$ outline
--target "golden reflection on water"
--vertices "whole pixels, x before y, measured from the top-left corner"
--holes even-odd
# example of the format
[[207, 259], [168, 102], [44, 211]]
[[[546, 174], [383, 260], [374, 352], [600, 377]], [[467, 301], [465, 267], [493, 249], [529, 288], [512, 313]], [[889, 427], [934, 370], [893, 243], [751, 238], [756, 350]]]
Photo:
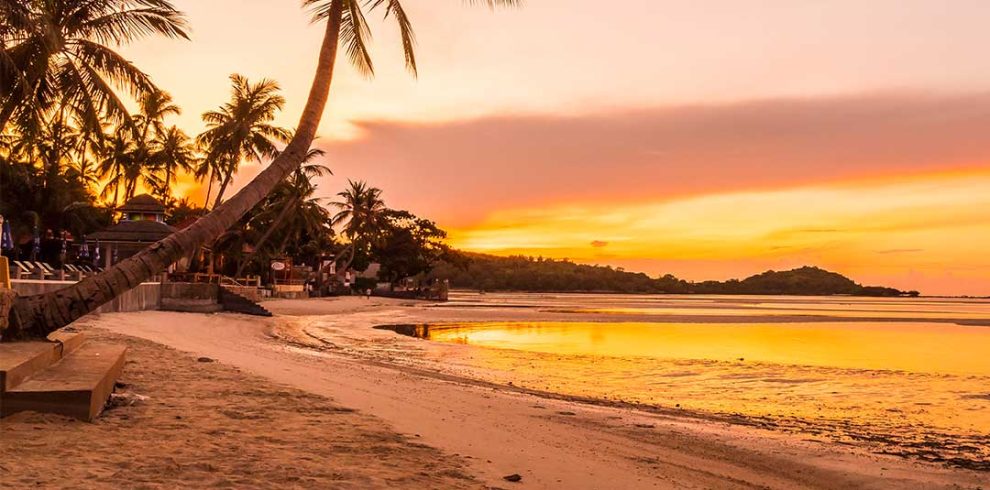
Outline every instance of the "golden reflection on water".
[[772, 424], [854, 442], [882, 440], [907, 454], [931, 454], [990, 465], [990, 328], [937, 323], [890, 322], [751, 324], [545, 322], [484, 322], [407, 326], [403, 333], [439, 342], [424, 355], [443, 369], [491, 381], [558, 393], [752, 417]]
[[880, 370], [898, 370], [928, 373], [990, 375], [990, 328], [931, 323], [891, 323], [887, 322], [752, 324], [555, 322], [520, 323], [503, 322], [488, 322], [463, 325], [432, 325], [419, 336], [432, 340], [552, 354], [731, 361], [742, 359], [756, 362]]
[[744, 308], [730, 307], [676, 307], [672, 306], [660, 307], [627, 307], [587, 308], [571, 310], [560, 310], [560, 312], [577, 313], [587, 313], [657, 315], [700, 315], [723, 316], [823, 316], [843, 318], [864, 318], [919, 319], [970, 319], [990, 321], [990, 311], [982, 307], [950, 309], [937, 309], [902, 310], [885, 307], [866, 306], [844, 307], [840, 306], [802, 307], [798, 305], [774, 306], [753, 305]]

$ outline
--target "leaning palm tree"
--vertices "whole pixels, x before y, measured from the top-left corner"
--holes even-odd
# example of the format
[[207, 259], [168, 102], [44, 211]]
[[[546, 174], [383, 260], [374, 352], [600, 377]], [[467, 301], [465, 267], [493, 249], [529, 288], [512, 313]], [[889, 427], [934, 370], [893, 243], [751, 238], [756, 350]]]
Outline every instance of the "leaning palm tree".
[[[279, 86], [275, 81], [265, 80], [253, 84], [241, 75], [233, 74], [231, 78], [232, 84], [232, 99], [218, 110], [204, 113], [202, 117], [207, 124], [207, 130], [197, 138], [206, 151], [206, 161], [211, 163], [199, 169], [199, 175], [205, 175], [208, 171], [211, 185], [214, 180], [220, 180], [220, 185], [214, 207], [219, 205], [232, 178], [243, 160], [261, 161], [275, 156], [278, 152], [276, 144], [287, 142], [290, 138], [290, 131], [270, 124], [286, 101], [278, 94]], [[207, 195], [206, 207], [211, 196]]]
[[[328, 100], [339, 44], [343, 43], [346, 50], [368, 60], [365, 41], [367, 33], [359, 0], [304, 0], [304, 5], [314, 8], [317, 18], [327, 24], [310, 93], [292, 140], [270, 165], [241, 190], [202, 219], [99, 274], [95, 275], [66, 288], [54, 292], [18, 298], [13, 303], [6, 326], [2, 339], [30, 337], [41, 338], [83, 316], [163, 270], [186, 254], [217, 238], [263, 199], [303, 162], [312, 144]], [[398, 19], [403, 36], [407, 65], [415, 68], [415, 60], [412, 56], [412, 31], [398, 0], [373, 0], [364, 7], [375, 8], [386, 5], [386, 13]], [[519, 0], [483, 0], [489, 6], [517, 4]]]
[[104, 115], [121, 124], [127, 120], [128, 110], [113, 88], [119, 88], [139, 97], [157, 90], [149, 77], [112, 48], [149, 35], [188, 39], [184, 16], [167, 0], [45, 0], [41, 1], [3, 0], [0, 4], [0, 76], [4, 82], [0, 87], [0, 133], [14, 116], [29, 126], [54, 104], [69, 101], [67, 105], [77, 111], [76, 115], [86, 126], [96, 127]]

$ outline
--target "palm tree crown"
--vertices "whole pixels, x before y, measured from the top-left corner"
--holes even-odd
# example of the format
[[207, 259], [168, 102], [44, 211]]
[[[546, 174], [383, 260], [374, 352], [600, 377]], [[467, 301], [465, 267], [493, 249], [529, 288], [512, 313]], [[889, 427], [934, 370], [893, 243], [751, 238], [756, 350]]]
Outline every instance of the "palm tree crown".
[[154, 34], [187, 39], [185, 19], [168, 0], [0, 0], [0, 77], [5, 81], [0, 88], [0, 132], [12, 117], [18, 117], [22, 127], [37, 126], [44, 113], [57, 106], [64, 106], [73, 111], [82, 124], [90, 128], [96, 128], [104, 116], [119, 122], [126, 122], [128, 112], [123, 102], [114, 91], [114, 87], [125, 90], [137, 98], [156, 90], [148, 76], [110, 47], [128, 43], [138, 38]]
[[221, 203], [226, 190], [241, 161], [246, 159], [260, 162], [277, 154], [276, 142], [287, 142], [291, 136], [289, 131], [271, 124], [277, 113], [284, 106], [285, 100], [279, 93], [279, 87], [276, 82], [264, 79], [257, 83], [252, 83], [245, 77], [235, 74], [230, 77], [232, 82], [232, 99], [217, 110], [204, 113], [202, 117], [209, 128], [197, 138], [206, 150], [204, 164], [196, 172], [201, 179], [209, 174], [210, 183], [218, 179], [221, 183], [214, 207]]
[[333, 221], [343, 227], [343, 233], [353, 241], [361, 240], [375, 233], [381, 214], [386, 208], [382, 195], [381, 189], [374, 187], [369, 187], [364, 181], [353, 181], [349, 180], [347, 189], [338, 193], [340, 200], [330, 204], [339, 209], [338, 213], [333, 217]]
[[154, 187], [154, 191], [166, 206], [170, 207], [174, 199], [171, 192], [172, 186], [175, 182], [179, 171], [188, 172], [194, 171], [199, 159], [194, 141], [180, 129], [174, 125], [157, 133], [156, 137], [152, 144], [152, 151], [149, 158], [149, 167], [158, 173], [158, 178]]
[[[404, 9], [400, 0], [304, 0], [303, 4], [313, 12], [314, 20], [325, 20], [333, 14], [335, 4], [339, 3], [342, 7], [340, 22], [340, 42], [344, 45], [350, 62], [360, 72], [369, 76], [374, 75], [374, 69], [368, 46], [371, 37], [371, 33], [366, 21], [364, 11], [372, 12], [384, 8], [384, 17], [394, 19], [398, 25], [406, 67], [415, 76], [418, 72], [415, 50], [415, 36], [412, 24]], [[469, 4], [480, 4], [492, 8], [500, 6], [515, 6], [520, 4], [522, 0], [465, 0]]]

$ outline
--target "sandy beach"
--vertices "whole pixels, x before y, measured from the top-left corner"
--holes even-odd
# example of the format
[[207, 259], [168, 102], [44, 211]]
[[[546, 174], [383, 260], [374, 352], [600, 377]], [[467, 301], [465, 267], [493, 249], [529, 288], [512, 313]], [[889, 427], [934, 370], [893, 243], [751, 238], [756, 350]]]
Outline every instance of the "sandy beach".
[[[90, 316], [75, 325], [101, 338], [132, 346], [120, 391], [149, 397], [146, 401], [110, 410], [93, 425], [24, 413], [3, 421], [2, 479], [17, 486], [51, 485], [59, 481], [86, 481], [97, 487], [112, 483], [123, 487], [172, 486], [193, 482], [236, 487], [286, 486], [347, 488], [355, 487], [637, 488], [981, 488], [990, 484], [988, 473], [881, 454], [863, 448], [676, 411], [642, 410], [620, 404], [587, 403], [578, 399], [476, 380], [417, 365], [402, 353], [422, 349], [425, 342], [370, 327], [378, 324], [442, 318], [488, 319], [531, 314], [501, 310], [438, 308], [397, 300], [348, 298], [316, 300], [283, 300], [264, 303], [277, 315], [269, 320], [230, 314], [211, 315], [159, 312]], [[316, 332], [307, 327], [315, 315], [334, 325]], [[516, 484], [502, 478], [513, 473], [523, 478]], [[40, 470], [59, 461], [56, 472]], [[203, 356], [216, 362], [197, 362]]]
[[[26, 412], [3, 418], [0, 427], [0, 488], [372, 488], [476, 488], [480, 485], [468, 472], [465, 461], [424, 445], [417, 438], [403, 436], [389, 429], [379, 418], [342, 406], [324, 397], [266, 379], [229, 365], [210, 361], [156, 343], [95, 328], [85, 328], [92, 340], [122, 344], [129, 348], [125, 373], [118, 383], [117, 394], [147, 398], [109, 409], [91, 424], [64, 417]], [[128, 321], [138, 315], [120, 315], [115, 318], [88, 319], [92, 326]], [[206, 318], [179, 318], [187, 326]]]

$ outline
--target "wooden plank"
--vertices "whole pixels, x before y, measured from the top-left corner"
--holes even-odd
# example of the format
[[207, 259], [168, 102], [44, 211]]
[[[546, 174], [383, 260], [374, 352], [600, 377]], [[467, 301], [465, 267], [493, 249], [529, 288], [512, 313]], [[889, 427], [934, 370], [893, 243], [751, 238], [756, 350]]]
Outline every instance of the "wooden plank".
[[0, 410], [4, 416], [26, 410], [66, 415], [88, 421], [96, 417], [102, 410], [108, 397], [113, 391], [115, 382], [122, 372], [126, 350], [125, 346], [88, 342], [56, 364], [42, 371], [5, 393]]
[[49, 367], [60, 359], [58, 348], [60, 344], [48, 342], [18, 342], [0, 344], [0, 393], [6, 392], [19, 384], [25, 379], [36, 373]]
[[7, 257], [0, 256], [0, 288], [9, 289], [11, 288], [10, 277], [10, 268]]

